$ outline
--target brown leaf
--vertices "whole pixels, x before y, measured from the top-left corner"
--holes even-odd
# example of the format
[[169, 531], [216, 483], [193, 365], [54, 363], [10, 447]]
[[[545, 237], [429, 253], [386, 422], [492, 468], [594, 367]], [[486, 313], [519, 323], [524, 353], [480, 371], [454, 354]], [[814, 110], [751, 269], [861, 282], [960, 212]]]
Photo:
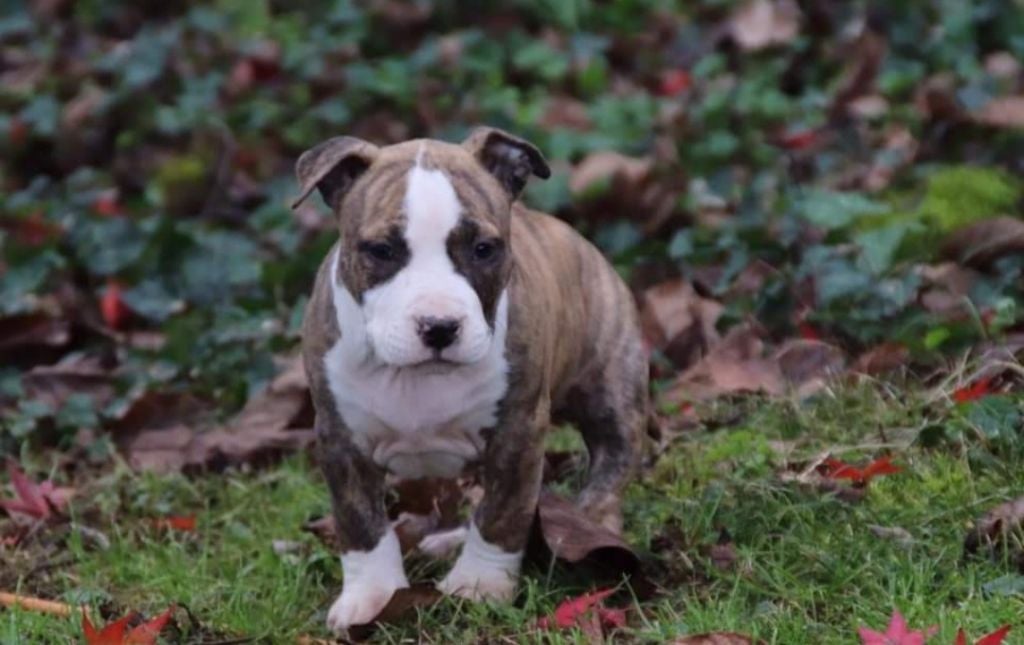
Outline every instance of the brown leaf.
[[626, 185], [637, 185], [649, 175], [653, 166], [653, 160], [649, 158], [635, 158], [611, 151], [601, 151], [590, 154], [575, 166], [570, 176], [569, 187], [574, 196], [580, 196], [602, 186], [610, 187], [615, 180]]
[[395, 623], [407, 617], [417, 609], [429, 607], [439, 602], [443, 595], [431, 584], [421, 583], [397, 590], [384, 608], [371, 622], [365, 625], [357, 625], [349, 628], [349, 636], [355, 640], [365, 640], [372, 634], [377, 625], [384, 623]]
[[775, 351], [773, 357], [787, 383], [796, 390], [799, 397], [806, 397], [825, 387], [825, 381], [840, 373], [845, 366], [845, 355], [838, 347], [819, 340], [796, 338], [787, 341]]
[[1024, 129], [1024, 95], [995, 98], [985, 104], [979, 111], [972, 115], [975, 122], [984, 125], [997, 128]]
[[[192, 397], [149, 393], [143, 395], [115, 425], [121, 433], [140, 433], [124, 440], [129, 461], [139, 469], [162, 471], [220, 469], [229, 465], [263, 463], [284, 454], [304, 449], [314, 441], [314, 431], [305, 429], [312, 425], [312, 408], [300, 358], [294, 357], [262, 393], [252, 398], [226, 426], [188, 437], [190, 424], [182, 419], [196, 420], [198, 413]], [[171, 412], [160, 400], [167, 400], [181, 407]]]
[[750, 0], [736, 10], [730, 18], [728, 28], [733, 41], [744, 51], [754, 51], [774, 45], [785, 44], [795, 39], [799, 32], [801, 13], [796, 3], [791, 0]]
[[907, 365], [910, 356], [909, 351], [905, 346], [899, 343], [889, 341], [876, 346], [868, 350], [859, 356], [851, 367], [850, 371], [873, 376], [901, 369]]
[[856, 99], [873, 92], [876, 79], [880, 71], [888, 49], [888, 44], [885, 36], [865, 26], [852, 46], [848, 46], [849, 52], [845, 58], [849, 61], [845, 69], [830, 107], [830, 114], [834, 119], [852, 115], [850, 109]]
[[[583, 512], [572, 503], [552, 492], [545, 490], [541, 494], [538, 506], [537, 519], [539, 534], [547, 550], [557, 558], [573, 565], [584, 564], [614, 579], [621, 579], [622, 575], [633, 576], [641, 572], [639, 558], [622, 537], [587, 517]], [[534, 557], [545, 564], [550, 561], [533, 548]]]
[[748, 636], [733, 632], [715, 632], [713, 633], [706, 633], [678, 638], [672, 641], [670, 645], [754, 645], [759, 642]]
[[1003, 216], [980, 221], [956, 231], [946, 242], [943, 248], [943, 254], [966, 265], [983, 269], [989, 267], [997, 260], [1008, 255], [1024, 253], [1024, 220]]
[[705, 355], [710, 347], [720, 341], [715, 325], [724, 308], [716, 301], [699, 296], [690, 283], [681, 278], [656, 285], [645, 290], [640, 297], [640, 320], [644, 337], [650, 347], [664, 352], [677, 367], [683, 368], [688, 367]]
[[962, 319], [972, 314], [972, 308], [968, 299], [968, 295], [979, 277], [978, 273], [953, 262], [918, 267], [915, 272], [922, 277], [923, 287], [919, 297], [922, 306], [929, 311], [953, 319]]
[[664, 402], [677, 405], [690, 401], [705, 401], [729, 394], [744, 392], [762, 392], [774, 395], [782, 394], [785, 388], [785, 380], [777, 362], [764, 357], [764, 345], [754, 327], [748, 323], [732, 328], [719, 344], [713, 347], [707, 355], [677, 378], [664, 394]]
[[1020, 569], [1024, 572], [1024, 555], [1019, 546], [1024, 540], [1024, 496], [997, 506], [979, 519], [975, 526], [967, 535], [964, 542], [964, 551], [968, 554], [978, 553], [983, 550], [997, 556], [1006, 547], [1016, 550], [1016, 558]]
[[102, 366], [100, 361], [94, 358], [72, 356], [67, 360], [48, 366], [37, 366], [22, 375], [22, 384], [26, 398], [43, 402], [53, 410], [61, 408], [72, 394], [86, 394], [90, 396], [97, 407], [105, 406], [111, 401], [115, 392], [113, 376], [110, 371]]
[[544, 112], [540, 119], [539, 125], [546, 129], [565, 128], [578, 131], [588, 131], [592, 126], [587, 104], [577, 99], [567, 96], [556, 95], [548, 98]]

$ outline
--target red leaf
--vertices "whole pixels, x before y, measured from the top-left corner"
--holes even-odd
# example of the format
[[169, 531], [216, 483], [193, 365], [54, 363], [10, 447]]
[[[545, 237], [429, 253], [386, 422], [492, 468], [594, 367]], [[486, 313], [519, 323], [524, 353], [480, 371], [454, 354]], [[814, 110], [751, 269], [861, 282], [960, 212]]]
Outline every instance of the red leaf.
[[123, 213], [118, 200], [117, 192], [114, 189], [109, 191], [105, 191], [93, 202], [93, 209], [96, 214], [105, 217], [116, 217]]
[[956, 637], [954, 641], [954, 645], [967, 645], [966, 638], [965, 634], [962, 628], [959, 628]]
[[929, 637], [937, 631], [937, 627], [933, 626], [921, 631], [909, 630], [903, 617], [898, 610], [894, 610], [886, 632], [881, 633], [862, 627], [857, 629], [863, 645], [923, 645]]
[[603, 622], [612, 626], [622, 626], [618, 624], [610, 624], [621, 619], [624, 624], [624, 614], [620, 617], [614, 612], [617, 610], [609, 610], [600, 606], [601, 602], [615, 591], [612, 588], [593, 592], [563, 601], [556, 609], [552, 620], [548, 617], [542, 617], [538, 622], [538, 626], [542, 629], [550, 630], [559, 629], [568, 629], [578, 625], [580, 621], [592, 608], [596, 608]]
[[992, 393], [992, 377], [984, 377], [969, 385], [958, 389], [952, 393], [952, 399], [958, 403], [964, 403], [974, 401], [984, 397]]
[[798, 325], [799, 334], [802, 338], [810, 340], [821, 340], [821, 333], [812, 325], [806, 322], [800, 322]]
[[154, 618], [149, 621], [137, 626], [129, 631], [124, 641], [125, 645], [153, 645], [166, 624], [170, 618], [174, 608], [173, 604], [163, 613]]
[[976, 645], [1001, 645], [1012, 627], [1008, 624], [984, 636], [979, 640], [977, 641]]
[[137, 626], [126, 632], [128, 624], [135, 618], [136, 614], [131, 613], [97, 631], [83, 612], [82, 625], [86, 645], [154, 645], [158, 636], [170, 618], [174, 608], [173, 604], [165, 612], [154, 618]]
[[105, 323], [113, 329], [120, 329], [124, 324], [127, 318], [129, 311], [122, 299], [122, 286], [118, 281], [111, 279], [108, 283], [100, 302], [101, 313]]
[[866, 485], [875, 477], [884, 475], [893, 474], [902, 471], [899, 467], [891, 463], [891, 458], [887, 455], [873, 461], [863, 468], [855, 467], [833, 458], [826, 459], [821, 466], [824, 471], [824, 476], [831, 479], [848, 479], [855, 483]]
[[786, 150], [797, 151], [807, 150], [813, 147], [818, 143], [819, 137], [818, 131], [814, 129], [806, 129], [787, 133], [781, 136], [778, 141], [779, 145]]
[[61, 511], [66, 505], [72, 489], [56, 487], [52, 482], [48, 480], [38, 484], [29, 479], [14, 460], [9, 458], [7, 462], [10, 479], [15, 492], [15, 499], [0, 499], [0, 504], [12, 517], [16, 514], [28, 516], [36, 520], [44, 520], [49, 518], [57, 511]]
[[196, 530], [197, 522], [195, 515], [187, 516], [171, 516], [156, 518], [153, 519], [153, 523], [156, 528], [186, 532], [193, 532]]
[[673, 69], [662, 72], [658, 89], [658, 93], [663, 96], [670, 97], [676, 96], [685, 91], [691, 86], [691, 77], [687, 70], [681, 69]]
[[105, 626], [102, 630], [98, 631], [90, 622], [87, 615], [83, 613], [82, 618], [83, 622], [82, 624], [86, 645], [124, 645], [125, 630], [129, 621], [134, 617], [132, 613], [116, 621]]

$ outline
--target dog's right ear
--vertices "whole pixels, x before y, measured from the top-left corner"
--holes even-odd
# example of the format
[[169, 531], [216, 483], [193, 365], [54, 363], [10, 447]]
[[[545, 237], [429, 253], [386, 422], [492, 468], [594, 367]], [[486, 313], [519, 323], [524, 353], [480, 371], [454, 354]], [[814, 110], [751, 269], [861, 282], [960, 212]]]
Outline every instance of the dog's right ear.
[[292, 204], [292, 208], [297, 207], [317, 188], [325, 201], [332, 211], [337, 211], [342, 199], [358, 177], [372, 164], [379, 150], [376, 146], [358, 138], [343, 136], [329, 139], [306, 151], [298, 159], [295, 170], [301, 192]]

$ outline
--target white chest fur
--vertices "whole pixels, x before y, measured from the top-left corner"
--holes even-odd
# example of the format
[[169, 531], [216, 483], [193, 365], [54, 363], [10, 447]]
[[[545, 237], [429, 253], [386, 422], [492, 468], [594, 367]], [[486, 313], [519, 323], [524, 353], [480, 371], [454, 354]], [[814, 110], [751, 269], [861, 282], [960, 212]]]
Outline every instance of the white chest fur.
[[324, 357], [327, 379], [341, 417], [353, 435], [355, 443], [388, 471], [402, 478], [456, 477], [468, 462], [475, 461], [485, 446], [480, 431], [495, 424], [497, 408], [507, 389], [507, 362], [504, 355], [508, 312], [507, 294], [502, 295], [497, 308], [491, 348], [481, 361], [436, 371], [428, 367], [397, 368], [381, 364], [369, 348], [361, 310], [354, 298], [337, 280], [337, 259], [335, 255], [332, 277], [333, 300], [342, 336]]

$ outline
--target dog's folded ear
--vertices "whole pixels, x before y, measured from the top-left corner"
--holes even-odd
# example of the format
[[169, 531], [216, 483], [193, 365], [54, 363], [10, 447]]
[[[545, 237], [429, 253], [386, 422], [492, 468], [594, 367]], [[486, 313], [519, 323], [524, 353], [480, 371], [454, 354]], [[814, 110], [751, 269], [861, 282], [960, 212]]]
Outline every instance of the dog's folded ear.
[[358, 138], [343, 136], [329, 139], [306, 151], [300, 156], [296, 164], [295, 170], [301, 193], [293, 202], [292, 209], [301, 204], [315, 189], [319, 190], [325, 202], [333, 211], [337, 211], [342, 198], [361, 174], [372, 164], [379, 150], [376, 146]]
[[527, 141], [496, 128], [480, 127], [474, 129], [462, 145], [474, 155], [487, 171], [491, 173], [505, 188], [513, 199], [517, 197], [524, 187], [531, 174], [546, 180], [550, 175], [550, 168], [538, 148]]

